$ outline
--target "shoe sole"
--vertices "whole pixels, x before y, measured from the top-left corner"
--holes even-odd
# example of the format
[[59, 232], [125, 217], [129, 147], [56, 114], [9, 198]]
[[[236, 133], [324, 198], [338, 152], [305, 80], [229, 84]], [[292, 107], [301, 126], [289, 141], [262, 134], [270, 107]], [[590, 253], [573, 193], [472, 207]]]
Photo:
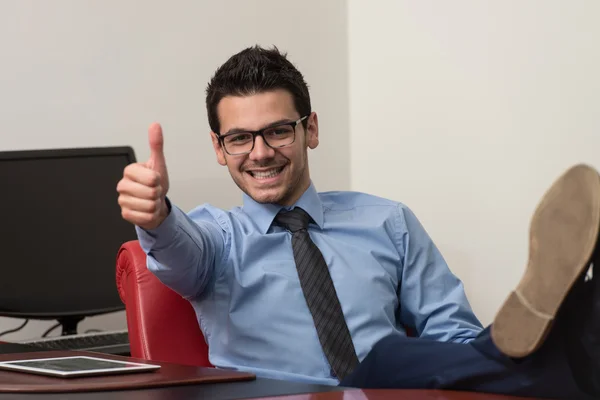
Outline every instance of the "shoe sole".
[[532, 218], [530, 229], [529, 258], [526, 270], [516, 289], [508, 296], [495, 318], [491, 328], [492, 339], [501, 352], [511, 357], [519, 358], [527, 356], [539, 348], [543, 342], [562, 303], [575, 282], [586, 272], [598, 239], [598, 231], [600, 227], [600, 175], [592, 168], [586, 165], [578, 165], [571, 168], [558, 178], [546, 193], [539, 204]]

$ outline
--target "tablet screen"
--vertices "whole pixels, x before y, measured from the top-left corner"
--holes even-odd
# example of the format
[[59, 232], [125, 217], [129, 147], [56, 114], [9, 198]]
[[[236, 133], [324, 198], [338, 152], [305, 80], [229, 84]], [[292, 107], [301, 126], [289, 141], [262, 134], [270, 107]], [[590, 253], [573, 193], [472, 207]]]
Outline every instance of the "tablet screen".
[[161, 366], [155, 365], [121, 361], [94, 357], [82, 356], [74, 356], [72, 357], [62, 357], [41, 359], [19, 360], [0, 362], [0, 368], [4, 368], [26, 372], [54, 375], [63, 377], [74, 376], [95, 375], [146, 371], [158, 369]]

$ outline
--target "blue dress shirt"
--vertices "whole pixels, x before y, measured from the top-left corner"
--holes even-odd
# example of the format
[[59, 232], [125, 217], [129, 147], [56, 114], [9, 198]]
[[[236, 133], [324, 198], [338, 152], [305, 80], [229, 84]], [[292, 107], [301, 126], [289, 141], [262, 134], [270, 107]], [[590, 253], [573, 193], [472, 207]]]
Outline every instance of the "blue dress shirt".
[[[243, 206], [227, 211], [208, 205], [199, 206], [188, 214], [173, 206], [169, 215], [157, 229], [147, 231], [137, 228], [140, 244], [148, 256], [148, 268], [165, 284], [190, 301], [196, 311], [201, 329], [209, 346], [209, 360], [216, 367], [247, 371], [266, 377], [330, 384], [337, 384], [321, 348], [313, 322], [301, 289], [293, 257], [290, 233], [272, 223], [281, 206], [258, 203], [244, 195]], [[440, 341], [469, 342], [483, 329], [467, 301], [461, 281], [452, 273], [438, 250], [414, 214], [404, 204], [357, 192], [317, 192], [312, 184], [295, 205], [306, 210], [315, 222], [309, 226], [309, 234], [322, 253], [328, 265], [359, 360], [364, 359], [377, 340], [393, 333], [405, 334], [405, 327], [409, 327], [419, 337]]]

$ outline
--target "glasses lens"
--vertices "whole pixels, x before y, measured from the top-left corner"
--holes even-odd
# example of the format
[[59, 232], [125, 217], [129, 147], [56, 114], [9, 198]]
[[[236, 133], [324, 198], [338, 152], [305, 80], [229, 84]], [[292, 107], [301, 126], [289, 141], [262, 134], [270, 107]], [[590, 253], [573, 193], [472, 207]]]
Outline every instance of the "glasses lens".
[[253, 135], [250, 133], [239, 133], [224, 137], [223, 141], [225, 146], [226, 151], [231, 154], [239, 154], [243, 153], [248, 152], [252, 149], [253, 141]]
[[274, 147], [282, 147], [290, 144], [294, 142], [295, 130], [293, 126], [289, 125], [282, 125], [265, 130], [263, 135], [269, 146]]

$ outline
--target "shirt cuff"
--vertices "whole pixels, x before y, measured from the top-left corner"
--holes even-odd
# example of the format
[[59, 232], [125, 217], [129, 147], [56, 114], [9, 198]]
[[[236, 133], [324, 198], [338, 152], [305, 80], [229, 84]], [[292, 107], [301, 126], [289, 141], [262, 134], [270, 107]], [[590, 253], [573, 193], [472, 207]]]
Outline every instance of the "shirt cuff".
[[177, 214], [179, 211], [176, 207], [172, 208], [170, 201], [166, 199], [168, 210], [169, 208], [169, 213], [165, 219], [159, 226], [153, 229], [147, 230], [137, 226], [135, 227], [140, 245], [146, 254], [148, 254], [152, 251], [160, 250], [171, 245], [174, 241], [178, 231]]

